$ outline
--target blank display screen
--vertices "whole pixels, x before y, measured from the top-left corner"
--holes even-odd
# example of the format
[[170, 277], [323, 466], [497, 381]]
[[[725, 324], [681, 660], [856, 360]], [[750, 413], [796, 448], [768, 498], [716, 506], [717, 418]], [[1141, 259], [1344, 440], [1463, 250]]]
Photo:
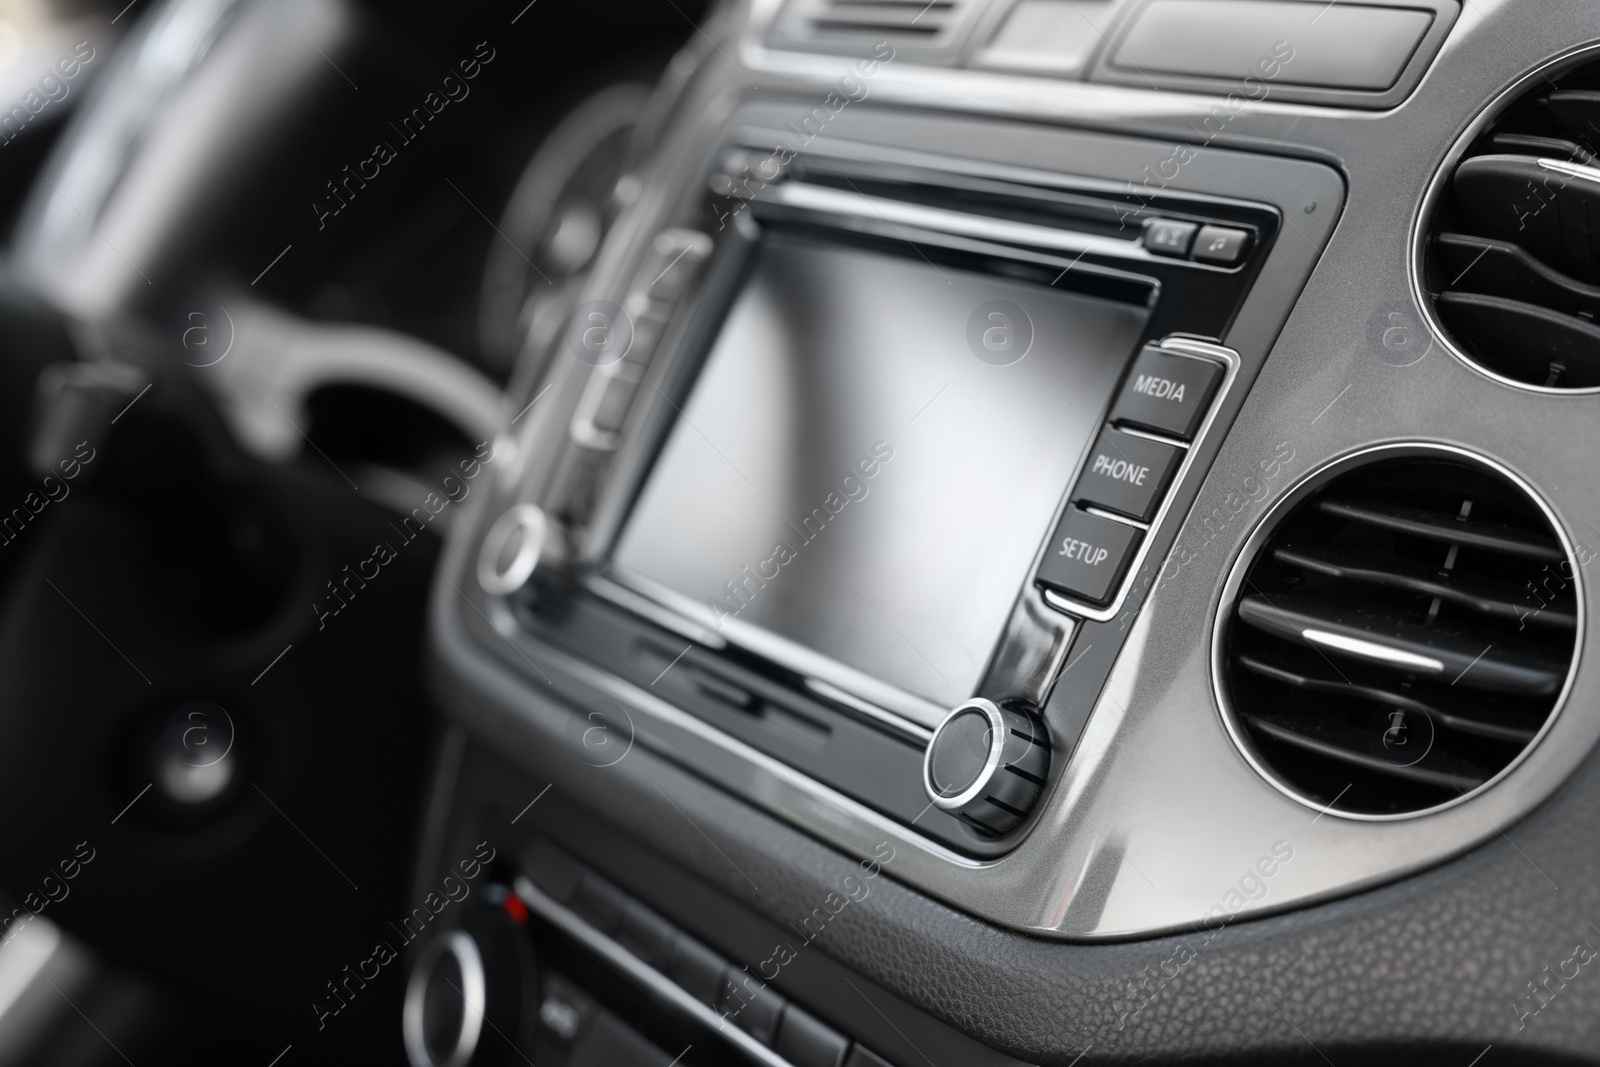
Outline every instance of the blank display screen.
[[735, 636], [749, 626], [945, 707], [971, 696], [1106, 403], [1142, 331], [1146, 308], [927, 262], [908, 245], [903, 256], [769, 232], [622, 532], [612, 562], [700, 604], [699, 619]]

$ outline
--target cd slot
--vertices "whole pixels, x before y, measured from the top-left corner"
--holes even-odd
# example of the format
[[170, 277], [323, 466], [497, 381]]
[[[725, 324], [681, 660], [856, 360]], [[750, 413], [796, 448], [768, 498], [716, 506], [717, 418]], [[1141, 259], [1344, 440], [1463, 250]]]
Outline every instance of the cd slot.
[[911, 201], [898, 196], [871, 195], [859, 190], [845, 190], [796, 181], [780, 183], [769, 192], [770, 202], [838, 219], [851, 229], [862, 220], [872, 226], [911, 227], [924, 232], [977, 239], [998, 244], [1055, 253], [1092, 254], [1143, 263], [1154, 257], [1142, 246], [1138, 229], [1125, 238], [1079, 230], [961, 212]]
[[1007, 220], [1051, 228], [1069, 228], [1109, 238], [1137, 239], [1140, 230], [1139, 211], [1113, 198], [1026, 186], [973, 177], [930, 179], [909, 167], [885, 167], [866, 173], [854, 173], [830, 160], [807, 157], [797, 164], [793, 173], [795, 181], [876, 197], [881, 197], [998, 220]]
[[[1149, 254], [1139, 249], [1125, 256], [1122, 242], [1062, 231], [1043, 231], [1057, 240], [1005, 245], [994, 232], [983, 237], [965, 235], [985, 233], [989, 221], [968, 216], [960, 232], [950, 228], [926, 228], [944, 220], [926, 214], [870, 210], [874, 205], [857, 197], [854, 205], [829, 198], [827, 205], [801, 189], [798, 196], [758, 203], [755, 217], [769, 229], [809, 235], [827, 242], [902, 254], [911, 246], [928, 264], [1005, 277], [1039, 286], [1072, 291], [1139, 306], [1153, 305], [1160, 286], [1143, 267]], [[1009, 236], [1032, 239], [1041, 228], [1018, 225]], [[853, 211], [823, 210], [826, 205], [861, 208]]]

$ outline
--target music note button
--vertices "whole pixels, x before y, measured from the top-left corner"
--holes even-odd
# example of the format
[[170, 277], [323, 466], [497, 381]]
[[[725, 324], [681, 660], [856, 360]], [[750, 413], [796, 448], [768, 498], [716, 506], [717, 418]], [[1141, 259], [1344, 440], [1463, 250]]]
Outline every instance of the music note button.
[[1223, 266], [1233, 266], [1242, 261], [1250, 244], [1251, 236], [1247, 230], [1208, 225], [1201, 228], [1194, 241], [1190, 257], [1197, 261]]

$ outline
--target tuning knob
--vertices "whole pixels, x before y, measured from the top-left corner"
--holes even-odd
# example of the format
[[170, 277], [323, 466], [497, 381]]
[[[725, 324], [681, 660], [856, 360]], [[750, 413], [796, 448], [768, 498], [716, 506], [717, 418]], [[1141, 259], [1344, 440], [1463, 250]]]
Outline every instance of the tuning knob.
[[958, 817], [986, 834], [1001, 836], [1021, 824], [1041, 794], [1049, 767], [1049, 747], [1042, 722], [1027, 713], [977, 697], [954, 708], [935, 729], [923, 762], [924, 787], [934, 806]]
[[532, 951], [525, 931], [506, 908], [489, 906], [459, 927], [436, 936], [419, 952], [407, 981], [402, 1014], [403, 1039], [410, 1067], [479, 1067], [510, 1062], [514, 1051], [530, 1052], [523, 1019], [533, 1017], [526, 1002], [536, 994], [537, 984]]

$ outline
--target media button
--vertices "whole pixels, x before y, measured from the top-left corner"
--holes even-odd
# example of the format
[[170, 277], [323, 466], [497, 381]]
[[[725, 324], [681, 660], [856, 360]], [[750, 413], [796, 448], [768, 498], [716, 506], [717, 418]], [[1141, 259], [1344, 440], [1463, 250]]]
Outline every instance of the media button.
[[1093, 505], [1142, 521], [1150, 521], [1182, 458], [1182, 450], [1175, 446], [1108, 429], [1101, 433], [1078, 480], [1074, 498], [1076, 503]]
[[1104, 604], [1110, 601], [1129, 565], [1142, 535], [1140, 529], [1069, 506], [1057, 527], [1037, 575], [1037, 581], [1045, 587], [1093, 604]]
[[1194, 439], [1224, 372], [1221, 364], [1205, 359], [1175, 354], [1150, 345], [1142, 351], [1125, 380], [1110, 417], [1111, 421], [1172, 435], [1186, 441]]

